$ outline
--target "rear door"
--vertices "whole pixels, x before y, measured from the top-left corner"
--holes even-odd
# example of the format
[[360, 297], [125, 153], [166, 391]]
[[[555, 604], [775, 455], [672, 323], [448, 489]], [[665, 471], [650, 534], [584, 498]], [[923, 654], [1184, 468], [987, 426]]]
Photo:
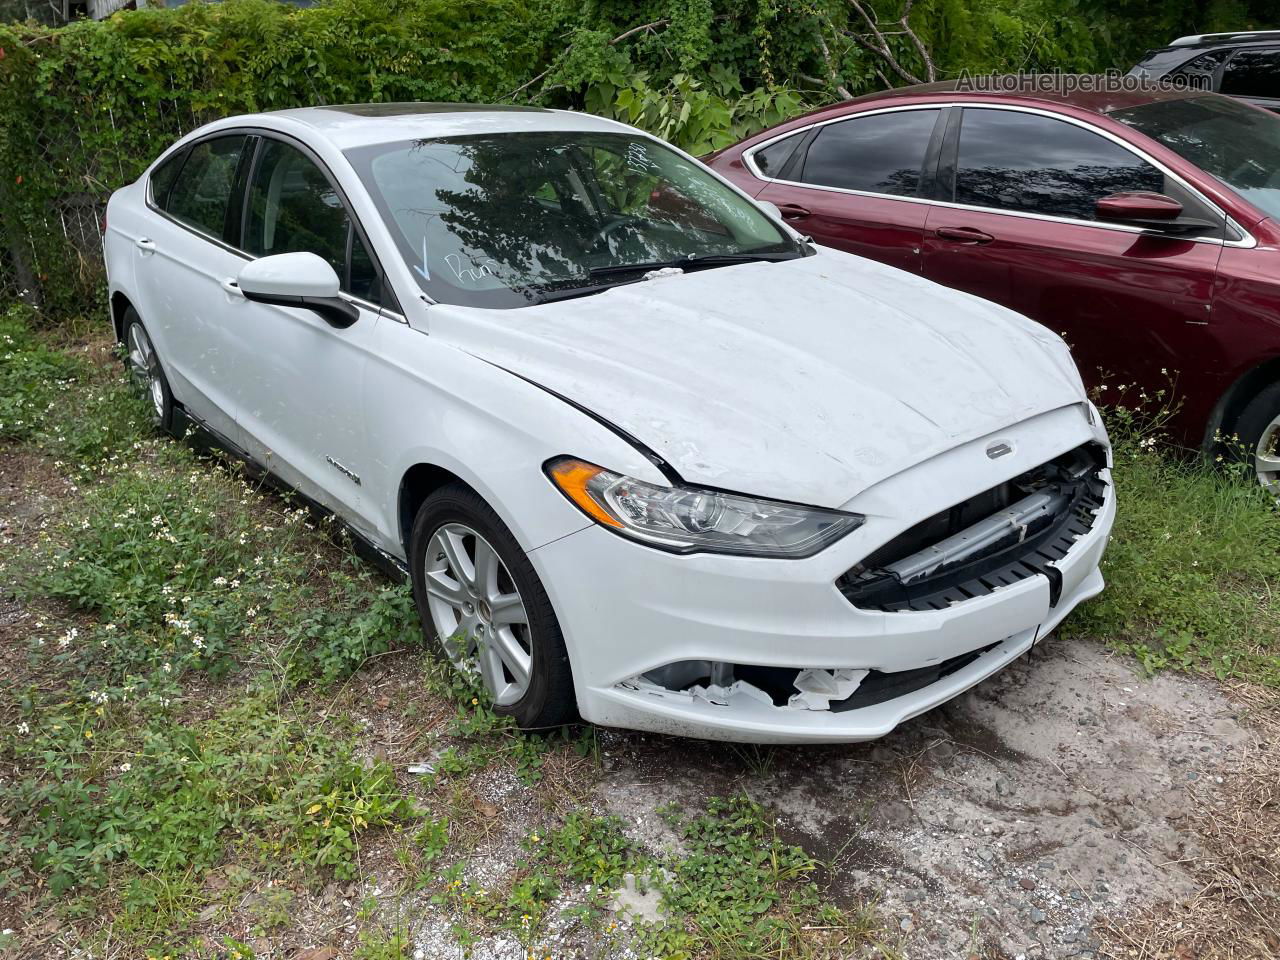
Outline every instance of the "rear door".
[[234, 320], [244, 300], [224, 289], [223, 279], [235, 275], [246, 259], [225, 241], [236, 220], [231, 199], [241, 180], [253, 138], [243, 133], [216, 135], [190, 146], [157, 168], [149, 184], [150, 228], [134, 240], [140, 313], [153, 339], [175, 395], [183, 406], [229, 440], [238, 441], [235, 423], [235, 380], [237, 371], [226, 350], [225, 329]]
[[[929, 213], [924, 249], [924, 273], [928, 278], [1008, 305], [1067, 338], [1087, 382], [1139, 383], [1154, 390], [1168, 385], [1178, 370], [1202, 361], [1192, 345], [1208, 323], [1225, 219], [1191, 190], [1118, 141], [1084, 125], [1037, 112], [1010, 108], [965, 107], [958, 129], [944, 147], [943, 178], [951, 180], [952, 202], [937, 204]], [[1098, 222], [1093, 208], [1100, 197], [1120, 191], [1149, 191], [1175, 196], [1190, 214], [1222, 223], [1218, 236], [1199, 240], [1143, 232], [1136, 228]]]
[[776, 204], [790, 225], [821, 243], [914, 272], [919, 271], [921, 243], [928, 207], [926, 202], [934, 188], [934, 164], [942, 133], [944, 109], [930, 107], [893, 110], [851, 117], [820, 125], [802, 138], [781, 164], [768, 153], [776, 148], [768, 143], [751, 151], [747, 162], [771, 181], [756, 197]]

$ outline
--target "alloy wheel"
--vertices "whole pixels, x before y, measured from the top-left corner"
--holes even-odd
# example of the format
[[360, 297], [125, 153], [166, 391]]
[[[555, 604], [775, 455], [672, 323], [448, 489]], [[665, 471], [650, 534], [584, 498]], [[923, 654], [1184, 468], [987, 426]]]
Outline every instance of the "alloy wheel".
[[1264, 488], [1280, 500], [1280, 416], [1276, 416], [1263, 430], [1255, 451], [1255, 467], [1258, 479]]
[[473, 529], [461, 523], [447, 523], [438, 528], [428, 541], [424, 576], [430, 616], [449, 660], [460, 670], [478, 673], [496, 704], [502, 706], [518, 703], [528, 691], [532, 669], [532, 642], [525, 604], [505, 564], [492, 545]]
[[144, 386], [153, 406], [153, 413], [157, 423], [163, 420], [165, 409], [164, 385], [162, 380], [157, 356], [145, 330], [140, 324], [135, 322], [130, 326], [127, 336], [127, 349], [129, 368], [134, 377]]

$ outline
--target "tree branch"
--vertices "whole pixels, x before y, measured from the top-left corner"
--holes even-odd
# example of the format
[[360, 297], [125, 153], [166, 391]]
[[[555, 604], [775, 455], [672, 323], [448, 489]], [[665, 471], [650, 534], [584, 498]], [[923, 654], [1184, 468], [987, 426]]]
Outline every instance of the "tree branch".
[[[905, 0], [901, 17], [896, 23], [901, 29], [887, 34], [881, 29], [873, 8], [869, 10], [858, 0], [849, 0], [851, 6], [863, 23], [867, 32], [860, 33], [849, 30], [838, 31], [857, 44], [878, 57], [900, 78], [910, 83], [933, 82], [937, 77], [936, 67], [928, 49], [909, 23], [909, 17], [915, 0]], [[924, 80], [907, 70], [894, 55], [889, 45], [887, 36], [906, 35], [922, 61], [925, 71]]]
[[846, 87], [838, 82], [838, 74], [828, 45], [819, 28], [818, 36], [819, 46], [824, 64], [827, 72], [829, 85], [834, 87], [843, 100], [852, 100], [852, 95]]
[[[667, 26], [670, 22], [668, 18], [662, 18], [627, 30], [608, 41], [608, 46], [613, 46], [634, 35], [643, 32], [655, 32], [660, 28]], [[526, 89], [544, 79], [554, 67], [554, 62], [553, 66], [548, 68], [510, 93], [506, 99], [511, 99]], [[570, 42], [556, 59], [556, 63], [573, 48], [574, 43]]]

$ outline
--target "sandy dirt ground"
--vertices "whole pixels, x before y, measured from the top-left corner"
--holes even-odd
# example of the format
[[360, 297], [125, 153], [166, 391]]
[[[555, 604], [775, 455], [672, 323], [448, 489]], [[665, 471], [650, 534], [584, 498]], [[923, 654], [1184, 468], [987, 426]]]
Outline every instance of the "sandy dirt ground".
[[[1277, 778], [1277, 741], [1214, 681], [1172, 674], [1146, 680], [1096, 642], [1050, 638], [1022, 660], [942, 708], [915, 719], [880, 741], [839, 747], [745, 747], [603, 731], [603, 766], [590, 800], [599, 810], [622, 817], [632, 838], [655, 852], [679, 847], [660, 812], [668, 803], [698, 811], [709, 797], [744, 792], [776, 813], [780, 835], [806, 849], [820, 864], [820, 878], [835, 899], [851, 906], [874, 900], [888, 931], [886, 942], [908, 960], [1165, 957], [1176, 959], [1280, 956], [1280, 944], [1254, 929], [1247, 942], [1222, 915], [1226, 899], [1211, 896], [1213, 866], [1226, 860], [1220, 848], [1207, 849], [1214, 822], [1237, 818], [1235, 789], [1242, 783]], [[513, 778], [475, 785], [503, 808], [512, 841], [537, 817], [538, 804]], [[420, 958], [462, 956], [448, 935], [448, 918], [408, 907]], [[518, 855], [500, 836], [475, 862], [475, 877], [496, 880]], [[515, 940], [480, 943], [472, 955], [483, 960], [525, 957]], [[610, 956], [567, 932], [551, 939], [567, 956]], [[1220, 930], [1177, 935], [1184, 923], [1218, 922]]]
[[748, 769], [733, 748], [648, 741], [638, 735], [612, 736], [611, 768], [599, 788], [604, 806], [632, 821], [641, 840], [658, 804], [671, 801], [694, 805], [703, 795], [740, 789], [777, 810], [783, 834], [829, 866], [834, 887], [851, 898], [873, 896], [901, 933], [905, 955], [925, 959], [970, 956], [1044, 958], [1100, 956], [1105, 939], [1098, 927], [1198, 893], [1194, 864], [1203, 856], [1191, 814], [1227, 804], [1227, 784], [1250, 768], [1264, 748], [1263, 735], [1240, 722], [1237, 709], [1211, 683], [1174, 675], [1144, 681], [1096, 643], [1049, 639], [1028, 656], [941, 709], [911, 721], [883, 741], [840, 748], [776, 748]]

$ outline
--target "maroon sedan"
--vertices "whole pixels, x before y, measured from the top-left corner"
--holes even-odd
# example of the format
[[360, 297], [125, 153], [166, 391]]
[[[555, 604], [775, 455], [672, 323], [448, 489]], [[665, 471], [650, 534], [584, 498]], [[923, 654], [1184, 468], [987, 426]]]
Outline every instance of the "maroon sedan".
[[1187, 445], [1212, 450], [1216, 436], [1239, 436], [1255, 458], [1260, 481], [1280, 494], [1280, 116], [1219, 95], [1157, 88], [1123, 92], [961, 92], [950, 83], [912, 87], [844, 102], [776, 126], [708, 158], [711, 166], [760, 200], [774, 203], [793, 226], [824, 244], [888, 263], [1015, 309], [1066, 336], [1088, 381], [1130, 398], [1174, 384], [1181, 406], [1171, 426]]

